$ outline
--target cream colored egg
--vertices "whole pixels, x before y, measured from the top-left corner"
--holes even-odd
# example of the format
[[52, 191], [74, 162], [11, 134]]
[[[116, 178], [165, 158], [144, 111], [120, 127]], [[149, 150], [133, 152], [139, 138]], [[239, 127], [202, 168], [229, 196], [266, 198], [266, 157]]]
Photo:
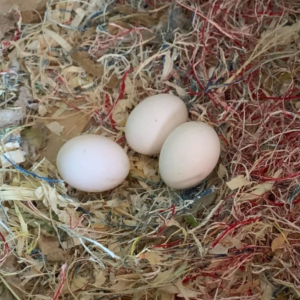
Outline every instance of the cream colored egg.
[[132, 149], [139, 153], [147, 155], [154, 155], [159, 154], [163, 144], [169, 134], [178, 126], [187, 121], [188, 115], [186, 106], [182, 100], [174, 95], [166, 94], [160, 94], [158, 95], [152, 96], [145, 99], [134, 108], [127, 121], [125, 131], [127, 141]]
[[63, 145], [58, 154], [57, 159], [57, 165], [59, 173], [64, 180], [73, 187], [79, 190], [89, 192], [100, 192], [109, 190], [114, 188], [123, 182], [128, 175], [130, 167], [129, 160], [124, 150], [115, 142], [105, 137], [97, 135], [81, 135], [70, 140]]
[[186, 189], [197, 185], [211, 173], [217, 164], [220, 154], [220, 141], [214, 129], [205, 123], [201, 122], [188, 122], [177, 127], [167, 138], [162, 148], [159, 160], [159, 168], [162, 179], [169, 187], [176, 189]]

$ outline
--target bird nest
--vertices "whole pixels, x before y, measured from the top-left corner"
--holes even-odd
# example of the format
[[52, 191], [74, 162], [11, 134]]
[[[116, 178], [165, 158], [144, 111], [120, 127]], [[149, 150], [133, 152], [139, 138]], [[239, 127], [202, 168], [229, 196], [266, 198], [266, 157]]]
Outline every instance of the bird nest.
[[[0, 81], [1, 170], [0, 177], [0, 299], [53, 300], [95, 300], [126, 299], [145, 300], [200, 299], [211, 300], [298, 299], [300, 295], [300, 256], [299, 252], [300, 220], [299, 216], [300, 190], [300, 98], [299, 91], [300, 69], [299, 51], [300, 9], [299, 1], [270, 0], [238, 1], [140, 0], [88, 0], [84, 1], [58, 0], [49, 2], [45, 11], [20, 12], [15, 8], [1, 20], [0, 39], [1, 76]], [[173, 191], [160, 180], [157, 158], [140, 155], [129, 148], [124, 137], [124, 127], [130, 111], [146, 96], [169, 92], [182, 98], [188, 107], [190, 120], [206, 122], [216, 129], [222, 144], [221, 156], [215, 171], [200, 185], [190, 190]], [[123, 185], [104, 193], [85, 193], [74, 189], [63, 182], [59, 176], [55, 164], [56, 153], [65, 141], [82, 133], [102, 134], [119, 143], [127, 152], [131, 165], [130, 173]]]

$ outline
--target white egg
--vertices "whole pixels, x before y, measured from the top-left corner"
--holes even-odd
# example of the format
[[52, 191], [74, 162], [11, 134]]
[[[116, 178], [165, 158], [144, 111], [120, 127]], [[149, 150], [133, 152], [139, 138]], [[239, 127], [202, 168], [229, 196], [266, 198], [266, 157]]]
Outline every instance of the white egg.
[[160, 174], [164, 182], [169, 186], [175, 189], [186, 189], [197, 185], [211, 173], [217, 164], [220, 154], [220, 142], [217, 134], [214, 129], [205, 123], [201, 122], [189, 122], [179, 126], [168, 136], [162, 148], [159, 160], [159, 168]]
[[100, 192], [109, 190], [117, 186], [122, 183], [129, 173], [130, 165], [128, 157], [122, 147], [113, 141], [105, 137], [97, 135], [81, 135], [70, 140], [63, 145], [58, 154], [57, 159], [57, 165], [59, 173], [64, 180], [73, 187], [79, 190], [89, 192]]
[[174, 95], [166, 94], [160, 94], [158, 95], [152, 96], [145, 99], [134, 108], [127, 121], [125, 131], [127, 141], [132, 149], [139, 153], [147, 155], [154, 155], [159, 154], [163, 144], [169, 134], [178, 126], [187, 121], [188, 115], [186, 106], [182, 100]]

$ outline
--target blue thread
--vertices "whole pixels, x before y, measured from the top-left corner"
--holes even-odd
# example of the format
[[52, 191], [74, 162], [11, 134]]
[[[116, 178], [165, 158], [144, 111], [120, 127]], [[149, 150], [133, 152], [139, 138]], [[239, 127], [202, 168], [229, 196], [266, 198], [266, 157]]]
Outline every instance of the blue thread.
[[108, 32], [107, 31], [102, 25], [98, 25], [97, 28], [98, 29], [99, 29], [104, 32]]
[[93, 14], [89, 17], [86, 20], [84, 26], [83, 24], [83, 28], [81, 28], [81, 30], [85, 30], [89, 27], [91, 26], [91, 21], [100, 15], [104, 14], [102, 13], [104, 12], [101, 11], [97, 12]]
[[215, 188], [213, 185], [211, 188], [207, 189], [201, 193], [200, 194], [197, 198], [198, 199], [199, 199], [205, 196], [209, 195], [214, 192]]
[[[6, 74], [4, 74], [5, 83], [8, 88], [8, 89], [12, 89], [15, 88], [18, 82], [18, 79], [15, 77], [9, 76], [7, 72]], [[14, 82], [13, 81], [11, 85], [10, 80], [13, 80]]]
[[272, 294], [272, 299], [276, 298], [277, 295], [283, 291], [286, 287], [285, 286], [281, 286], [277, 288], [277, 290], [276, 288]]
[[[72, 13], [72, 10], [63, 9], [59, 9], [60, 12], [65, 12]], [[56, 10], [52, 11], [55, 12], [55, 11]]]
[[215, 186], [211, 186], [210, 188], [206, 188], [207, 181], [205, 180], [204, 180], [197, 186], [183, 191], [180, 195], [183, 200], [198, 200], [205, 196], [209, 195], [214, 192], [215, 188]]
[[101, 11], [94, 13], [90, 18], [90, 20], [92, 20], [100, 15], [104, 14], [103, 13], [103, 11]]
[[7, 140], [6, 139], [5, 143], [9, 143], [9, 142], [13, 143], [16, 142], [21, 143], [21, 137], [19, 136], [14, 137], [10, 136], [9, 136]]
[[210, 92], [210, 90], [217, 88], [223, 87], [227, 86], [226, 87], [233, 85], [242, 81], [243, 79], [244, 81], [244, 77], [239, 78], [241, 79], [237, 79], [237, 80], [227, 84], [226, 83], [218, 84], [219, 85], [214, 84], [211, 86], [206, 88], [204, 93], [206, 93]]
[[288, 198], [288, 202], [291, 203], [296, 195], [300, 190], [300, 186], [299, 184], [296, 188]]
[[34, 173], [24, 169], [23, 168], [19, 166], [14, 163], [4, 155], [3, 155], [6, 160], [11, 164], [18, 170], [21, 172], [31, 176], [35, 178], [36, 178], [47, 181], [49, 183], [60, 183], [64, 181], [57, 179], [51, 179], [47, 177], [40, 176]]
[[194, 12], [190, 12], [190, 21], [192, 24], [195, 14]]
[[[168, 48], [169, 46], [167, 44], [163, 44], [162, 46], [162, 50], [164, 50]], [[165, 62], [165, 55], [162, 56], [162, 61]]]

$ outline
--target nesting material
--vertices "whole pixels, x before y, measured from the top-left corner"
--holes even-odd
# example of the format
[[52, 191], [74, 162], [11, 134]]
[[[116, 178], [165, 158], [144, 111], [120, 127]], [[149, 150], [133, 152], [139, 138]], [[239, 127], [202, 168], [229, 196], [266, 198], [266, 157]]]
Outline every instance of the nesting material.
[[[218, 1], [158, 0], [154, 1], [59, 0], [50, 1], [45, 11], [22, 14], [16, 9], [3, 19], [0, 35], [0, 124], [1, 128], [0, 221], [0, 299], [16, 299], [47, 300], [71, 299], [86, 300], [133, 299], [137, 300], [206, 299], [278, 300], [299, 298], [300, 259], [299, 254], [300, 157], [299, 34], [299, 2], [286, 0]], [[129, 149], [124, 136], [124, 130], [129, 113], [143, 98], [162, 93], [178, 95], [188, 107], [190, 121], [202, 121], [214, 127], [221, 141], [221, 157], [213, 173], [196, 187], [181, 191], [173, 191], [163, 183], [158, 172], [158, 158], [141, 155]], [[129, 155], [131, 172], [121, 186], [104, 193], [84, 193], [70, 187], [59, 178], [55, 160], [58, 150], [65, 141], [82, 133], [101, 134], [118, 143]], [[24, 153], [24, 159], [17, 159], [8, 153], [15, 152]]]

